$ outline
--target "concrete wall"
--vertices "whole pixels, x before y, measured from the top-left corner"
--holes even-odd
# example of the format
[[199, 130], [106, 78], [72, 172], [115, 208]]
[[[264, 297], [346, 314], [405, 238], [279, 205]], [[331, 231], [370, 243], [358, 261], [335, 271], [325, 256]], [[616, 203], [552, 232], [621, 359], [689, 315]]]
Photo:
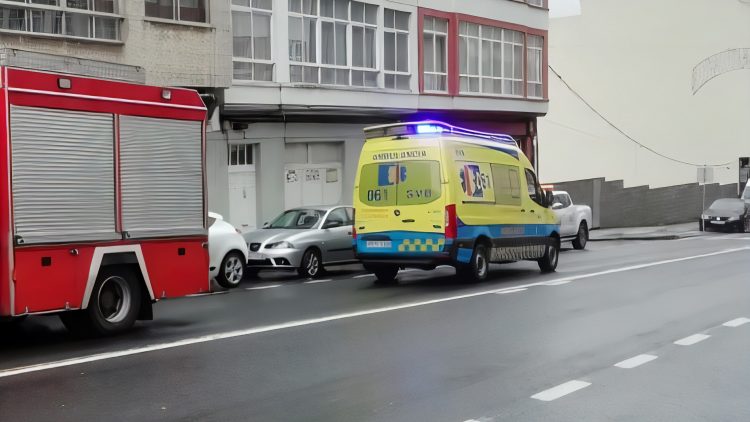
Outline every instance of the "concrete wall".
[[83, 41], [48, 37], [32, 33], [16, 34], [0, 33], [0, 48], [5, 47], [138, 66], [146, 69], [146, 84], [197, 87], [228, 87], [231, 83], [231, 71], [232, 37], [229, 1], [210, 1], [209, 24], [195, 24], [150, 20], [144, 16], [145, 11], [144, 0], [119, 0], [119, 11], [124, 19], [121, 23], [121, 42], [102, 42], [94, 40]]
[[623, 180], [609, 181], [600, 178], [556, 183], [554, 185], [556, 190], [564, 190], [570, 193], [574, 203], [588, 205], [592, 207], [595, 228], [654, 226], [697, 221], [703, 210], [718, 198], [737, 197], [737, 184], [714, 184], [700, 185], [696, 183], [650, 189], [648, 186], [624, 187]]
[[[581, 0], [581, 15], [550, 20], [550, 64], [577, 91], [599, 111], [641, 143], [674, 158], [693, 163], [729, 163], [715, 169], [715, 183], [736, 183], [738, 179], [738, 156], [750, 156], [750, 70], [731, 71], [731, 63], [718, 63], [710, 69], [717, 75], [694, 94], [693, 89], [693, 70], [706, 58], [729, 49], [750, 47], [750, 3], [738, 1], [688, 0]], [[623, 180], [625, 186], [649, 185], [653, 187], [670, 186], [696, 182], [696, 168], [666, 160], [632, 143], [605, 123], [589, 109], [551, 73], [549, 114], [539, 120], [540, 170], [545, 180], [576, 180], [601, 177], [611, 180]]]

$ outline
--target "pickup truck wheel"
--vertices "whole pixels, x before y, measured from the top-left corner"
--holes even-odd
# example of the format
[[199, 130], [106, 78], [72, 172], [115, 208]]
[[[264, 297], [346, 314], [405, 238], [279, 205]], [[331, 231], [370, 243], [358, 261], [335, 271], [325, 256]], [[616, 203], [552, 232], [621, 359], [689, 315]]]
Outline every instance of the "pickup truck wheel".
[[576, 238], [572, 242], [574, 249], [581, 250], [585, 249], [588, 239], [588, 230], [587, 225], [584, 221], [580, 223]]

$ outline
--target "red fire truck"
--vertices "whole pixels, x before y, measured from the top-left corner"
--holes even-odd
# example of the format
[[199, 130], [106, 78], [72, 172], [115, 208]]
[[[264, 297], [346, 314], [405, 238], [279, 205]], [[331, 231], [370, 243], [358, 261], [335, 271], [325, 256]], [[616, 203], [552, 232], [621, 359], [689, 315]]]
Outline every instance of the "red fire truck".
[[137, 319], [152, 319], [151, 304], [161, 299], [209, 291], [205, 191], [205, 140], [206, 108], [198, 93], [189, 89], [164, 88], [99, 78], [23, 68], [0, 62], [0, 317], [5, 319], [34, 314], [59, 314], [65, 326], [72, 331], [104, 335], [129, 329]]

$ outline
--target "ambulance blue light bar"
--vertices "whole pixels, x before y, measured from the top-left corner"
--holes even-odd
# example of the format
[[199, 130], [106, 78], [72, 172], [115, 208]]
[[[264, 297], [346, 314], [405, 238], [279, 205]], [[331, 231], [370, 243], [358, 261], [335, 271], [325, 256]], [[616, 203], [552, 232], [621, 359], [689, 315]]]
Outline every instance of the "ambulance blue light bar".
[[518, 147], [517, 141], [507, 134], [497, 134], [484, 132], [453, 126], [443, 122], [428, 120], [430, 121], [407, 122], [369, 127], [364, 129], [366, 139], [370, 139], [384, 137], [407, 137], [411, 135], [452, 135], [480, 138]]

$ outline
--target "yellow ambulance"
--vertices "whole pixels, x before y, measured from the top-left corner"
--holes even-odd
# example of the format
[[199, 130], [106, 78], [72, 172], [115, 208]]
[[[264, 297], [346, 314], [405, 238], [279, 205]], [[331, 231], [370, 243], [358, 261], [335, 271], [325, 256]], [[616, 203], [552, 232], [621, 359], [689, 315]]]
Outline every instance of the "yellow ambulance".
[[365, 129], [366, 141], [361, 153], [354, 191], [354, 245], [357, 256], [368, 270], [375, 274], [379, 283], [393, 283], [400, 268], [410, 267], [432, 269], [439, 265], [453, 265], [461, 278], [477, 281], [487, 278], [489, 264], [525, 260], [537, 261], [542, 272], [555, 271], [558, 262], [560, 238], [559, 222], [550, 208], [552, 195], [541, 189], [531, 164], [510, 136], [473, 131], [434, 121], [425, 121], [369, 127]]

